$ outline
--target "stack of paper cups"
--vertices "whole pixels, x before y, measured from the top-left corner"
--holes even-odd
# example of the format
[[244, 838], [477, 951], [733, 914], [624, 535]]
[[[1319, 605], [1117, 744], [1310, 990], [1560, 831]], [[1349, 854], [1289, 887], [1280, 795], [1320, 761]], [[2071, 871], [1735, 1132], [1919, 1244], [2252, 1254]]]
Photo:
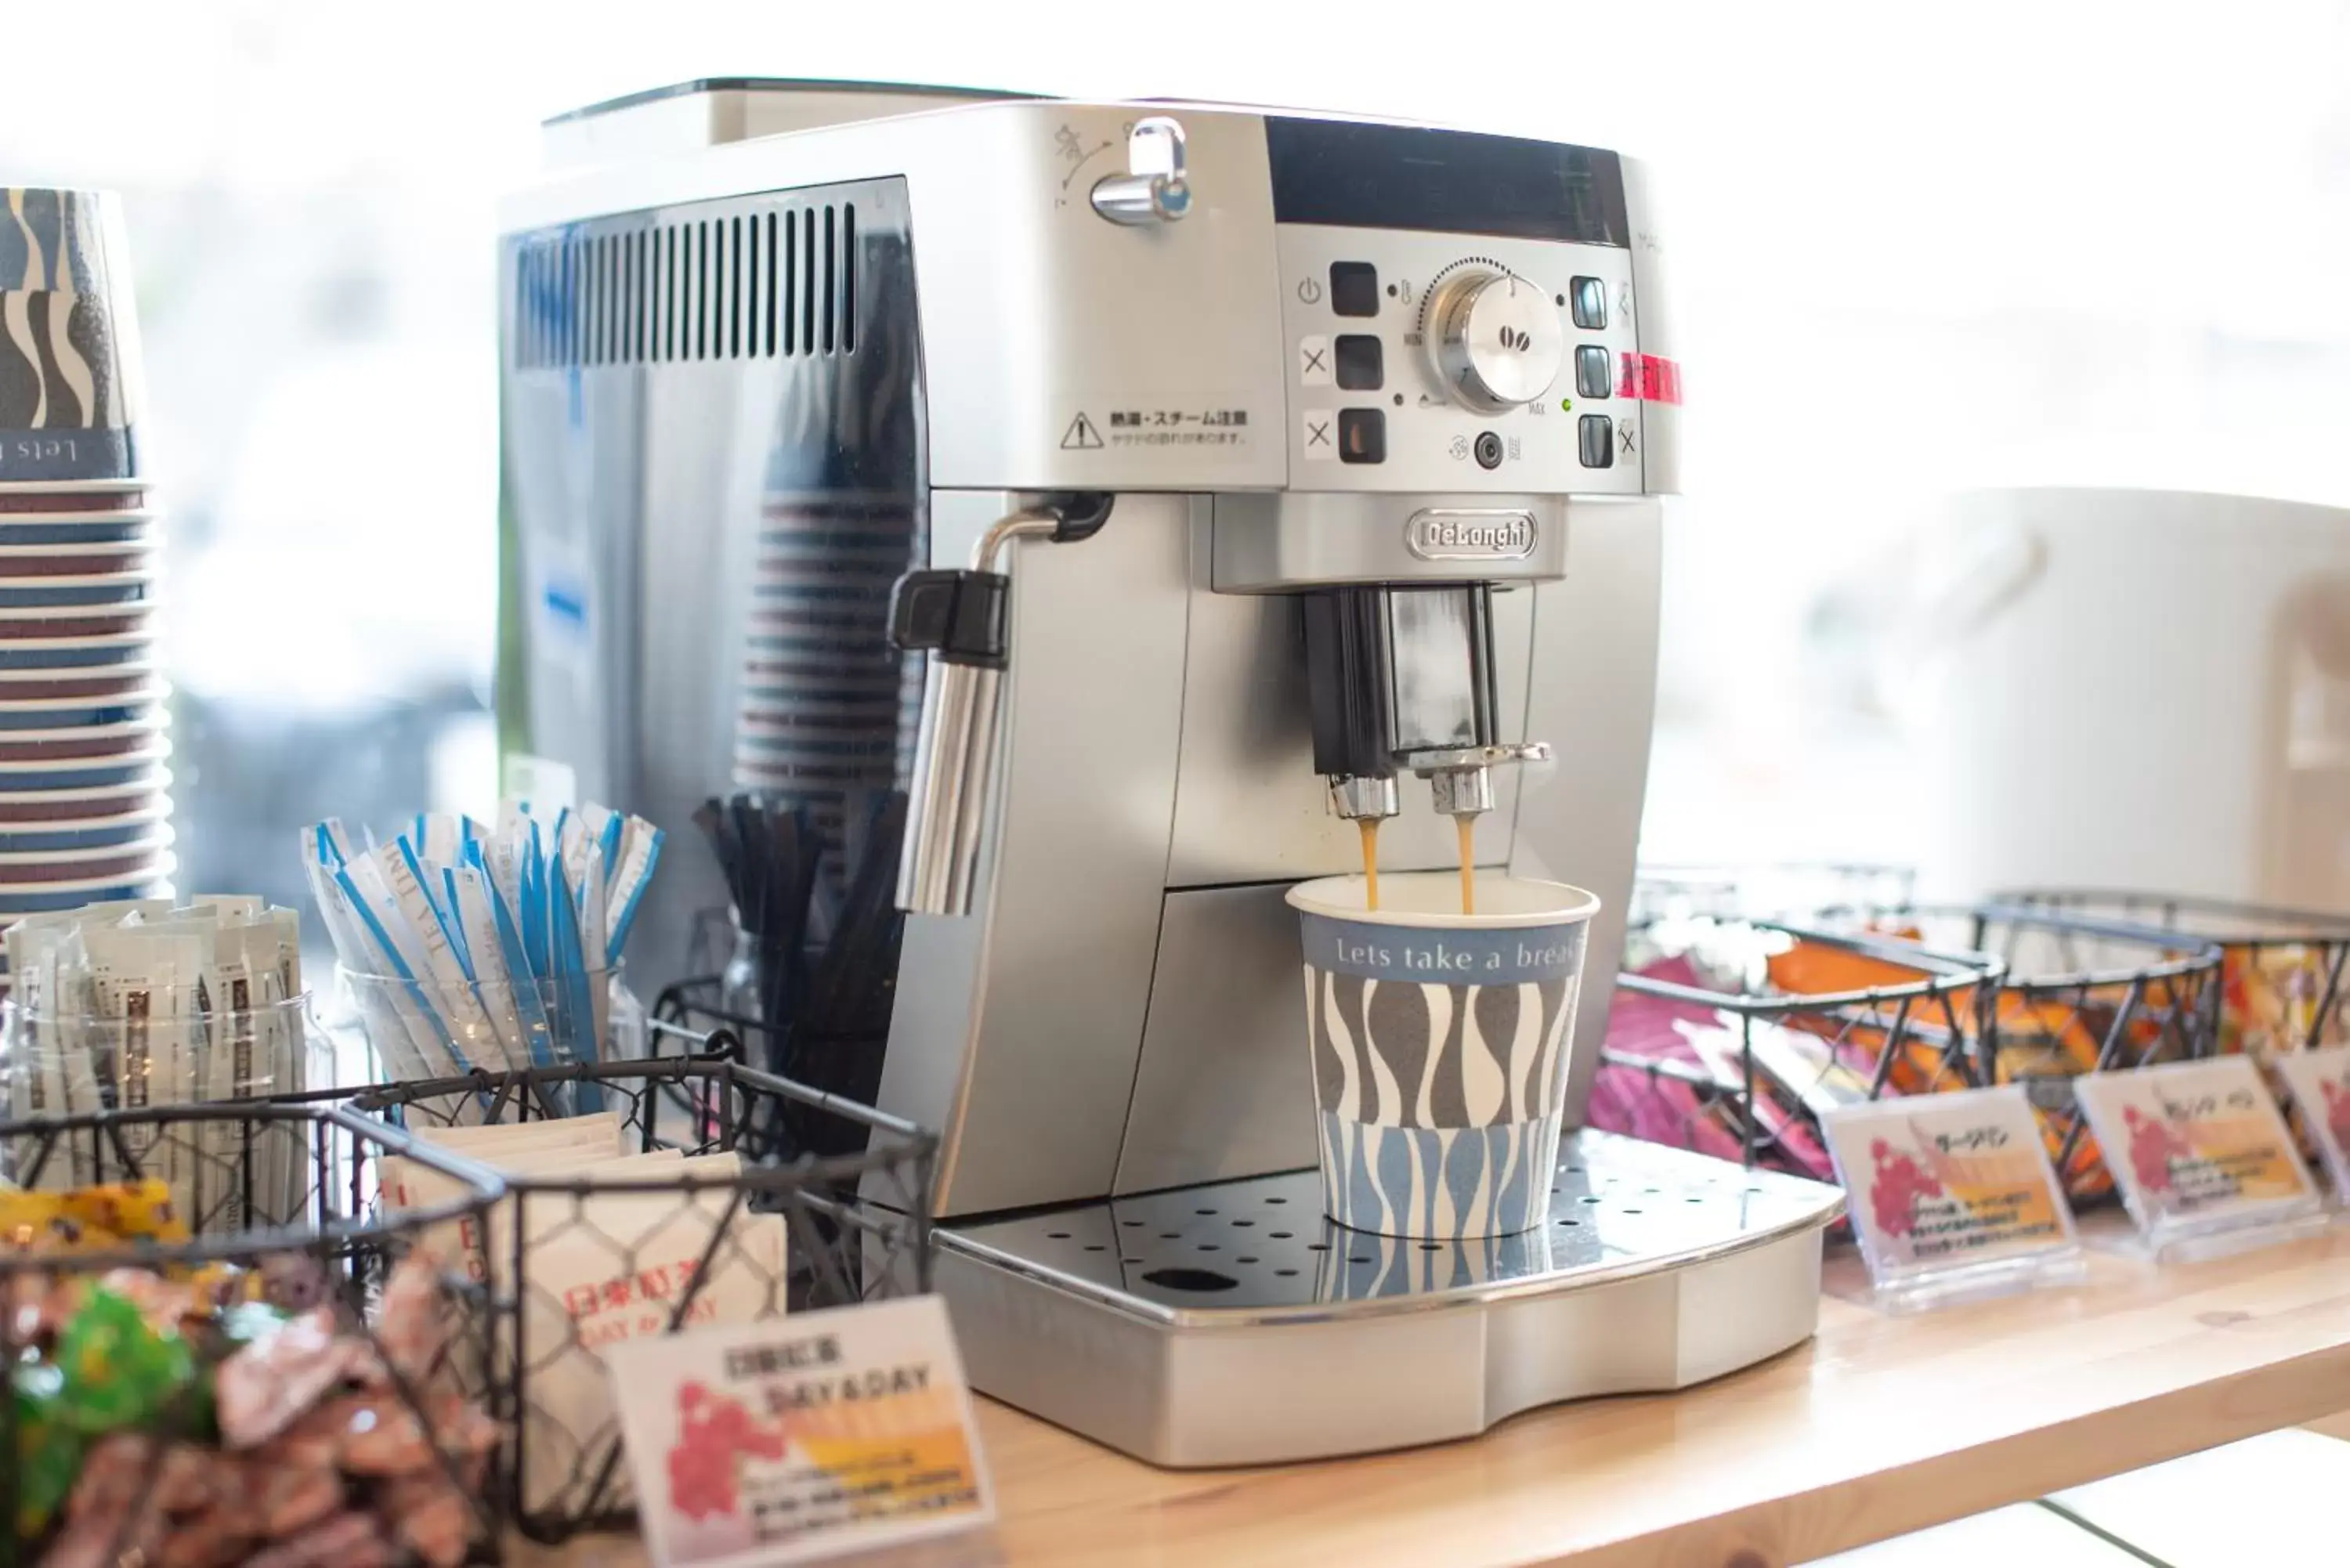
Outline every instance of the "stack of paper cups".
[[142, 389], [138, 333], [118, 202], [109, 193], [2, 187], [0, 193], [0, 927], [27, 914], [166, 892], [170, 872], [164, 689], [155, 666], [154, 523], [140, 453]]

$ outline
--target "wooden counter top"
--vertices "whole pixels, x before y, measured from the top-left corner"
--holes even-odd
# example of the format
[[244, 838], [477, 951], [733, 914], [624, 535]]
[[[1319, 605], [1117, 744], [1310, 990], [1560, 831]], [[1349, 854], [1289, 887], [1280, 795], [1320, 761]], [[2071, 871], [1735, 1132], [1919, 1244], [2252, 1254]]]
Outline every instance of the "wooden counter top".
[[982, 1424], [999, 1492], [1003, 1557], [1018, 1567], [1287, 1568], [1302, 1563], [1392, 1568], [1777, 1568], [2350, 1407], [2350, 1225], [2307, 1241], [2161, 1271], [2118, 1250], [2126, 1227], [2111, 1213], [2083, 1226], [2094, 1247], [2088, 1284], [1894, 1318], [1868, 1307], [1856, 1257], [1832, 1257], [1818, 1338], [1771, 1362], [1679, 1395], [1608, 1398], [1529, 1412], [1473, 1440], [1354, 1459], [1250, 1469], [1177, 1472], [1151, 1469], [1003, 1407], [983, 1402]]

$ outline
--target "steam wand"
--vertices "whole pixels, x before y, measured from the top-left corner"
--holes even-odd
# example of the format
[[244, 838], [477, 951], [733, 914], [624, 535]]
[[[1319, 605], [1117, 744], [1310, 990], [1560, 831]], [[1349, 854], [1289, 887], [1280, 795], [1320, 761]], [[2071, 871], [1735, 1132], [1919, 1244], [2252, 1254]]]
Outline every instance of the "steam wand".
[[892, 588], [890, 639], [898, 649], [929, 655], [896, 894], [897, 907], [911, 913], [962, 916], [972, 912], [983, 833], [992, 813], [1002, 680], [1010, 664], [1010, 546], [1025, 538], [1064, 543], [1089, 538], [1108, 517], [1112, 499], [1104, 493], [1054, 496], [1001, 517], [981, 535], [969, 568], [926, 568], [905, 573]]

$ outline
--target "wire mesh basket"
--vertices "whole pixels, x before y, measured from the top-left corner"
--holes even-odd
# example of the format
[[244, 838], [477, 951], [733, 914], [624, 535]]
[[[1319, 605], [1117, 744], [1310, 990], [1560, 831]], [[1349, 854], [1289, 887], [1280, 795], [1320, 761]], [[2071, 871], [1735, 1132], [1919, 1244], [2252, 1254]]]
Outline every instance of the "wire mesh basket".
[[[0, 1192], [0, 1350], [12, 1376], [11, 1397], [0, 1400], [0, 1503], [8, 1510], [7, 1560], [66, 1563], [424, 1563], [445, 1568], [494, 1548], [502, 1521], [487, 1479], [500, 1433], [477, 1397], [490, 1370], [495, 1316], [487, 1294], [421, 1242], [434, 1228], [480, 1221], [498, 1197], [497, 1179], [467, 1161], [417, 1146], [401, 1131], [336, 1106], [245, 1102], [235, 1106], [172, 1106], [0, 1123], [0, 1167], [16, 1187]], [[380, 1154], [416, 1159], [443, 1177], [448, 1197], [414, 1213], [383, 1216], [363, 1179]], [[254, 1179], [257, 1168], [297, 1173], [284, 1184]], [[192, 1211], [175, 1204], [175, 1190], [205, 1195]], [[192, 1175], [182, 1189], [158, 1174], [166, 1168]]]
[[2075, 1202], [2107, 1199], [2114, 1183], [2074, 1098], [2073, 1082], [2084, 1074], [2116, 1072], [2208, 1055], [2215, 1047], [2220, 992], [2220, 949], [2201, 939], [2034, 909], [1985, 906], [1825, 910], [1816, 919], [1831, 929], [1863, 929], [1939, 948], [1983, 952], [2002, 961], [1989, 1008], [1970, 1011], [1980, 1031], [1969, 1044], [1981, 1083], [2022, 1085], [2041, 1121], [2051, 1160]]
[[2051, 1158], [2076, 1201], [2108, 1197], [2113, 1183], [2072, 1094], [2074, 1077], [2209, 1054], [2217, 1033], [2221, 950], [2204, 940], [2035, 908], [1918, 906], [1875, 898], [1814, 912], [1802, 925], [1700, 916], [1660, 919], [1627, 944], [1640, 967], [1622, 979], [1593, 1102], [1593, 1123], [1830, 1179], [1816, 1130], [1818, 1116], [1856, 1100], [2021, 1082], [2039, 1114]]
[[2220, 1052], [2263, 1056], [2350, 1043], [2350, 993], [2344, 985], [2345, 958], [2350, 958], [2350, 917], [2225, 900], [2164, 894], [2071, 889], [2033, 889], [2001, 895], [2001, 904], [2148, 929], [2175, 940], [2191, 939], [2217, 945], [2222, 956], [2216, 1042]]
[[[734, 1033], [723, 1025], [696, 1032], [677, 1022], [691, 1004], [665, 998], [653, 1044], [671, 1035], [687, 1049], [684, 1055], [394, 1085], [361, 1096], [358, 1107], [418, 1127], [545, 1121], [549, 1106], [580, 1105], [588, 1089], [619, 1134], [610, 1166], [593, 1171], [506, 1175], [506, 1197], [487, 1218], [486, 1281], [501, 1312], [491, 1401], [509, 1423], [505, 1501], [524, 1534], [545, 1542], [633, 1522], [635, 1504], [600, 1353], [618, 1340], [922, 1293], [929, 1288], [929, 1199], [936, 1137], [911, 1123], [741, 1064]], [[816, 1154], [811, 1148], [854, 1142], [856, 1153]]]
[[1994, 957], [1972, 951], [1941, 951], [1864, 931], [1835, 931], [1766, 919], [1699, 918], [1653, 922], [1627, 938], [1635, 964], [1620, 975], [1587, 1114], [1589, 1126], [1829, 1181], [1835, 1169], [1818, 1132], [1818, 1117], [1840, 1106], [1887, 1096], [1977, 1086], [1984, 1081], [1970, 1046], [2003, 965]]

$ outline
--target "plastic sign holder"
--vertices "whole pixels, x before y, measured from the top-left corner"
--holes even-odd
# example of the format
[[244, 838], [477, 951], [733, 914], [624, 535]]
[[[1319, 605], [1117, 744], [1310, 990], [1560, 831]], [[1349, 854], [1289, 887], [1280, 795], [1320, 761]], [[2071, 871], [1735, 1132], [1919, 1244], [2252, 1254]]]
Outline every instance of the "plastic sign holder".
[[973, 1564], [1001, 1562], [991, 1531], [995, 1509], [964, 1377], [942, 1298], [926, 1295], [626, 1341], [608, 1353], [648, 1554], [660, 1567], [757, 1568], [837, 1558], [873, 1564]]
[[2350, 1045], [2318, 1050], [2282, 1053], [2270, 1058], [2270, 1069], [2282, 1081], [2298, 1113], [2307, 1143], [2316, 1148], [2331, 1182], [2337, 1203], [2350, 1207]]
[[1894, 1312], [1919, 1311], [1989, 1295], [2075, 1283], [2086, 1275], [2086, 1263], [2064, 1196], [2046, 1153], [2039, 1123], [2020, 1085], [1852, 1105], [1822, 1117], [1824, 1137], [1849, 1198], [1848, 1213], [1880, 1306]]
[[2294, 1240], [2322, 1230], [2330, 1222], [2322, 1199], [2294, 1146], [2294, 1140], [2252, 1057], [2233, 1055], [2079, 1077], [2074, 1092], [2148, 1252], [2158, 1262], [2189, 1261]]

